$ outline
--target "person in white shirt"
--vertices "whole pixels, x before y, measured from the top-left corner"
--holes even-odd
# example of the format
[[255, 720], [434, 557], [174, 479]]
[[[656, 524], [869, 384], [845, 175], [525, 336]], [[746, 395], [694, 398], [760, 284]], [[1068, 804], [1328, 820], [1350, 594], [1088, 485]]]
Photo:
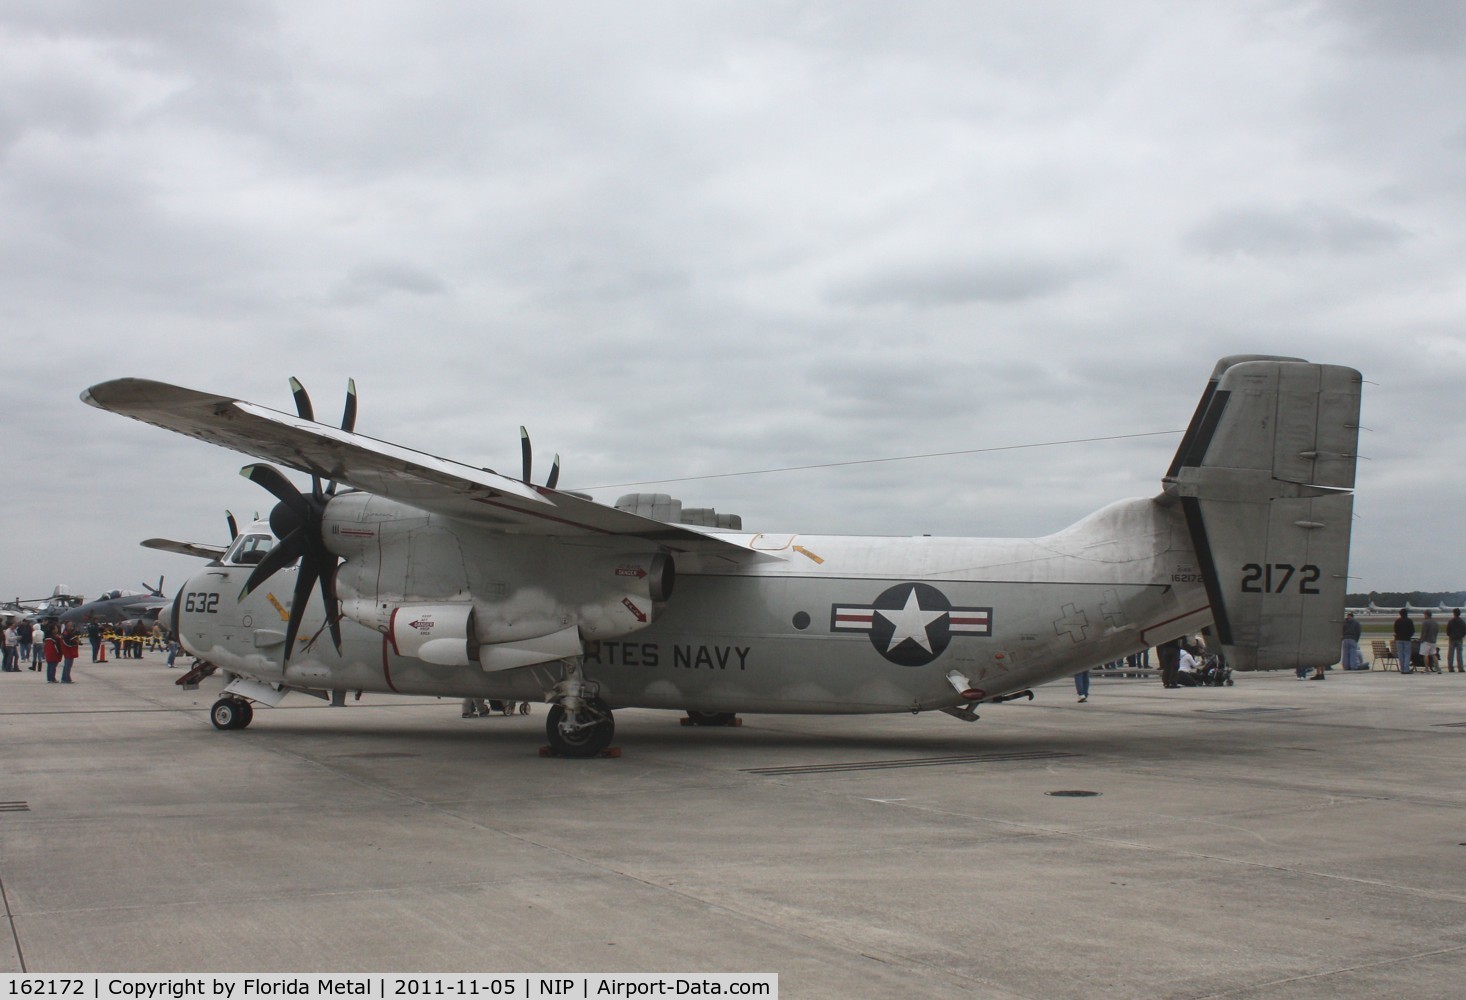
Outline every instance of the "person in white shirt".
[[1177, 673], [1177, 683], [1183, 687], [1192, 687], [1199, 686], [1200, 682], [1199, 674], [1200, 664], [1189, 645], [1183, 644], [1180, 650], [1180, 656]]

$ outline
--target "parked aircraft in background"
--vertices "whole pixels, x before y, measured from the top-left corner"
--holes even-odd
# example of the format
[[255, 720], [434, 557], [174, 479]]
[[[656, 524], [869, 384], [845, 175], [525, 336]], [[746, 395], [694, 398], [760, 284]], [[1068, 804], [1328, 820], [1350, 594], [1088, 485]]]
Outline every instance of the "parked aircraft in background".
[[162, 591], [164, 580], [161, 576], [156, 589], [143, 582], [146, 592], [115, 590], [105, 593], [99, 598], [69, 609], [60, 614], [59, 619], [62, 623], [79, 624], [90, 622], [113, 623], [143, 619], [156, 619], [160, 611], [169, 605], [170, 600]]
[[65, 584], [57, 584], [49, 597], [28, 599], [17, 598], [5, 605], [6, 612], [33, 619], [58, 618], [68, 610], [81, 606], [84, 602], [84, 596], [72, 593], [69, 586]]
[[1361, 381], [1358, 371], [1286, 358], [1243, 356], [1219, 361], [1156, 496], [1115, 502], [1056, 534], [1034, 539], [884, 538], [745, 531], [681, 523], [681, 505], [664, 497], [631, 497], [616, 508], [532, 482], [528, 439], [518, 480], [355, 434], [355, 393], [339, 428], [317, 422], [297, 382], [298, 417], [232, 398], [132, 378], [101, 383], [82, 395], [89, 404], [283, 465], [312, 477], [306, 493], [270, 464], [249, 464], [241, 472], [278, 499], [267, 520], [244, 530], [223, 555], [184, 583], [167, 615], [188, 652], [221, 668], [228, 681], [211, 717], [220, 730], [247, 726], [256, 702], [275, 705], [291, 690], [342, 700], [346, 690], [549, 701], [549, 745], [559, 754], [590, 757], [610, 745], [617, 706], [680, 709], [708, 722], [739, 712], [840, 714], [938, 711], [973, 721], [978, 706], [1027, 694], [1032, 687], [1209, 626], [1237, 669], [1289, 669], [1336, 660], [1346, 587]]
[[1458, 608], [1466, 608], [1466, 602], [1455, 604], [1443, 601], [1435, 605], [1416, 605], [1408, 601], [1402, 606], [1380, 606], [1373, 602], [1363, 607], [1349, 607], [1345, 610], [1359, 618], [1396, 618], [1402, 609], [1410, 613], [1412, 617], [1429, 610], [1433, 615], [1442, 613], [1449, 614]]

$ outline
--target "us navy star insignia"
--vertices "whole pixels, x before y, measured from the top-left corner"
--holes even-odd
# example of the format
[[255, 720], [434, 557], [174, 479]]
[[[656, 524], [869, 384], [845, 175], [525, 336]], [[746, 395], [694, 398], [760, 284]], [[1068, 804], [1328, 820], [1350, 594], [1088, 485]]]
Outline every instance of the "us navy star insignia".
[[921, 666], [933, 661], [945, 651], [954, 636], [983, 637], [992, 635], [992, 609], [988, 607], [954, 607], [942, 591], [931, 585], [919, 583], [902, 583], [884, 590], [871, 604], [838, 604], [831, 607], [831, 632], [865, 632], [876, 651], [887, 660], [902, 666]]
[[928, 630], [929, 625], [946, 614], [946, 610], [925, 610], [920, 605], [914, 585], [903, 607], [898, 610], [889, 610], [878, 607], [874, 610], [892, 624], [892, 635], [886, 651], [891, 652], [903, 641], [913, 641], [929, 652], [932, 648]]

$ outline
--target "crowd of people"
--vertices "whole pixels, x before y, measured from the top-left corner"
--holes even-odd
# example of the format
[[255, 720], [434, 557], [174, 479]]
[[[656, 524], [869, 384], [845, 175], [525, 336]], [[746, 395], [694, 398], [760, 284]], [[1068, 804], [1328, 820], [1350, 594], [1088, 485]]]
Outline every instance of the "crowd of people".
[[141, 620], [129, 628], [92, 622], [82, 629], [50, 619], [36, 620], [21, 619], [0, 628], [0, 672], [44, 671], [46, 683], [73, 683], [72, 668], [80, 656], [83, 643], [90, 647], [91, 662], [106, 662], [109, 644], [116, 659], [142, 658], [144, 649], [175, 649], [177, 644], [170, 644], [159, 625]]
[[[1401, 673], [1414, 673], [1417, 669], [1429, 673], [1441, 673], [1439, 649], [1440, 626], [1431, 610], [1424, 610], [1418, 634], [1408, 608], [1401, 608], [1393, 624], [1393, 634], [1396, 658]], [[1454, 609], [1446, 624], [1447, 652], [1447, 672], [1466, 672], [1466, 660], [1463, 656], [1463, 644], [1466, 640], [1466, 622], [1460, 609]]]
[[[1206, 651], [1204, 636], [1198, 635], [1155, 646], [1161, 681], [1166, 688], [1205, 686], [1230, 682], [1231, 671], [1220, 658]], [[1441, 625], [1431, 609], [1419, 609], [1422, 616], [1418, 631], [1409, 608], [1401, 608], [1393, 624], [1394, 653], [1401, 673], [1442, 673], [1440, 654]], [[1454, 609], [1445, 624], [1446, 654], [1446, 673], [1466, 673], [1466, 621], [1460, 609]], [[1362, 626], [1353, 612], [1346, 612], [1343, 624], [1339, 665], [1345, 671], [1368, 670], [1372, 667], [1364, 658], [1361, 648]], [[1149, 673], [1149, 650], [1103, 665], [1100, 669], [1123, 673], [1128, 671]], [[1300, 680], [1326, 680], [1329, 665], [1299, 666], [1295, 673]], [[1085, 671], [1074, 677], [1079, 702], [1088, 702], [1090, 671]]]

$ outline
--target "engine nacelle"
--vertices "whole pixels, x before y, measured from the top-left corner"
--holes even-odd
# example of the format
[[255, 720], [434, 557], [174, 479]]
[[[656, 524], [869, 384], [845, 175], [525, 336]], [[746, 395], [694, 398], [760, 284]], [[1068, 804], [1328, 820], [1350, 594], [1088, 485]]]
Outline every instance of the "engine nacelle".
[[576, 608], [582, 631], [589, 640], [615, 638], [644, 628], [651, 623], [657, 606], [669, 600], [675, 583], [675, 566], [669, 554], [659, 553], [625, 555], [602, 561], [592, 577], [595, 587], [592, 598]]
[[487, 530], [367, 494], [349, 493], [331, 498], [322, 524], [328, 550], [344, 559], [334, 580], [342, 615], [387, 637], [396, 654], [442, 665], [478, 664], [488, 671], [576, 655], [580, 642], [614, 639], [647, 627], [672, 595], [676, 573], [671, 556], [646, 543], [623, 539], [536, 537]]
[[429, 663], [450, 666], [465, 666], [477, 660], [477, 642], [473, 631], [474, 610], [472, 604], [424, 604], [398, 606], [392, 610], [389, 621], [388, 636], [397, 655], [420, 659]]
[[650, 561], [651, 566], [648, 581], [649, 595], [655, 603], [663, 603], [669, 600], [673, 591], [676, 579], [675, 564], [671, 556], [664, 552], [654, 554]]

